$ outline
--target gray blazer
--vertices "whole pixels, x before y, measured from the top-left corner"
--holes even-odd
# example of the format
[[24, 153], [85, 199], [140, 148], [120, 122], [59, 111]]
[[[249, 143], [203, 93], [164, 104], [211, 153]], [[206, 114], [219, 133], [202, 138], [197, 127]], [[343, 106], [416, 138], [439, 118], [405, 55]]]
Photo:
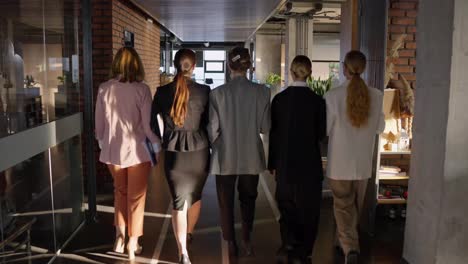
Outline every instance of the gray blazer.
[[260, 134], [265, 134], [269, 132], [270, 128], [270, 91], [266, 86], [253, 83], [244, 77], [237, 77], [230, 82], [217, 88], [210, 93], [208, 134], [212, 147], [212, 157], [210, 173], [217, 175], [233, 175], [258, 174], [266, 170], [265, 154]]

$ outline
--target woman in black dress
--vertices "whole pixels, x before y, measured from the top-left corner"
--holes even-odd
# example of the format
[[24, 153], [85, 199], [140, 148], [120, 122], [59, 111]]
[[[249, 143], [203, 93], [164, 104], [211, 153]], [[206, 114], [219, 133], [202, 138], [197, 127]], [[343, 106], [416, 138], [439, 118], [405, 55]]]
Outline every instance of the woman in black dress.
[[187, 250], [187, 242], [191, 243], [193, 231], [198, 219], [201, 207], [201, 195], [208, 175], [209, 163], [209, 146], [206, 128], [208, 120], [208, 104], [210, 88], [205, 85], [198, 84], [190, 79], [196, 64], [195, 53], [188, 49], [181, 49], [176, 54], [174, 63], [177, 70], [177, 75], [172, 83], [158, 88], [153, 101], [151, 123], [151, 127], [157, 135], [161, 134], [157, 116], [161, 115], [164, 125], [162, 133], [162, 146], [165, 151], [164, 167], [167, 180], [171, 193], [173, 201], [172, 223], [179, 250], [180, 262], [184, 264], [190, 263]]

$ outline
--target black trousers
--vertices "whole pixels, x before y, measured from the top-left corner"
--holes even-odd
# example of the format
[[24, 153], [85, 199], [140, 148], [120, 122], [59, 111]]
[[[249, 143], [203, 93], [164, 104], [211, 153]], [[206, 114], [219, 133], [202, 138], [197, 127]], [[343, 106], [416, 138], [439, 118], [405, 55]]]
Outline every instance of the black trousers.
[[288, 247], [293, 249], [293, 253], [302, 257], [311, 256], [317, 235], [320, 215], [320, 209], [322, 197], [322, 181], [305, 182], [296, 184], [290, 184], [285, 181], [277, 180], [276, 199], [280, 213], [280, 229], [283, 246]]
[[257, 188], [259, 181], [259, 175], [216, 175], [216, 182], [218, 201], [220, 209], [221, 227], [222, 229], [223, 239], [229, 241], [235, 241], [234, 216], [234, 208], [235, 190], [236, 180], [238, 190], [241, 210], [243, 238], [245, 240], [250, 240], [250, 234], [253, 228], [253, 223], [255, 215], [255, 205], [258, 194]]

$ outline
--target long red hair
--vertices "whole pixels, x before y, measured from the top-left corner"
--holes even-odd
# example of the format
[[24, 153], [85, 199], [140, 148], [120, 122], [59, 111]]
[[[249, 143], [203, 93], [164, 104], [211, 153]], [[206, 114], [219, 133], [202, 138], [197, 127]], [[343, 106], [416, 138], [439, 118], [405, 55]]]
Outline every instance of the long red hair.
[[177, 70], [177, 74], [175, 78], [176, 86], [176, 90], [174, 99], [172, 107], [170, 113], [170, 115], [174, 122], [178, 126], [183, 126], [185, 121], [190, 93], [186, 77], [187, 73], [191, 72], [196, 62], [196, 54], [192, 50], [188, 49], [181, 49], [176, 53], [174, 63]]

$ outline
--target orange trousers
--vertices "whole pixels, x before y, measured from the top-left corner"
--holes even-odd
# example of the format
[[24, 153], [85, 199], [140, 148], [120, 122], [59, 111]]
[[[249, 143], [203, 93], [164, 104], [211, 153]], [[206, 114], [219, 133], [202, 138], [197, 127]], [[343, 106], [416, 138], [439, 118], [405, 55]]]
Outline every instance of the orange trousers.
[[151, 167], [151, 163], [147, 162], [127, 168], [121, 168], [115, 165], [108, 165], [114, 181], [114, 205], [115, 209], [114, 218], [114, 225], [120, 227], [127, 226], [128, 237], [138, 237], [143, 235], [144, 212], [147, 188], [147, 182]]

